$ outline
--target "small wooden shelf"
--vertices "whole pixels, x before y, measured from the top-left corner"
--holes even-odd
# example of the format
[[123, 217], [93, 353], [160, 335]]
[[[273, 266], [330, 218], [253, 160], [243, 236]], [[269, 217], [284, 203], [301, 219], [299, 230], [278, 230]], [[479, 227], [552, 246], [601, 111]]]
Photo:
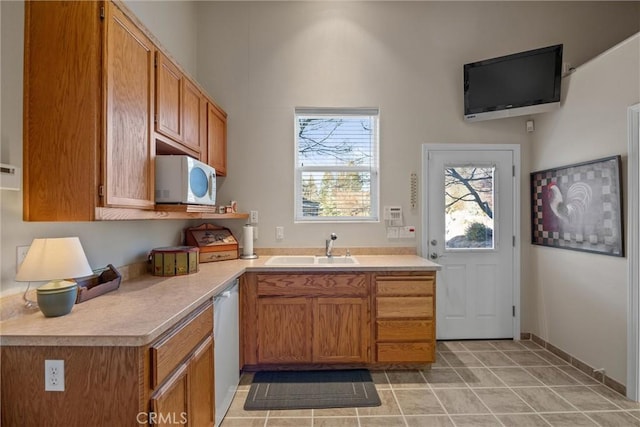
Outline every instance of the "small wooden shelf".
[[249, 218], [249, 213], [232, 213], [218, 214], [214, 207], [197, 205], [156, 205], [154, 210], [149, 210], [125, 208], [96, 208], [95, 219], [102, 221], [125, 220], [174, 219], [213, 219], [217, 220], [240, 219], [245, 219]]

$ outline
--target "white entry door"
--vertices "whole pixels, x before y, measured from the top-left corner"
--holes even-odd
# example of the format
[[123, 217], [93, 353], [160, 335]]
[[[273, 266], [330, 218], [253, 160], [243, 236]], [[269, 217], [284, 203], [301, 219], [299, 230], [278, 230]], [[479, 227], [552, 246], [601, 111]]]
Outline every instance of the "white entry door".
[[423, 238], [423, 255], [442, 265], [437, 281], [436, 302], [437, 339], [472, 339], [519, 338], [519, 324], [517, 314], [519, 296], [518, 273], [519, 258], [516, 251], [518, 232], [518, 196], [515, 166], [519, 153], [518, 147], [486, 146], [425, 146], [423, 163], [424, 167], [425, 231]]

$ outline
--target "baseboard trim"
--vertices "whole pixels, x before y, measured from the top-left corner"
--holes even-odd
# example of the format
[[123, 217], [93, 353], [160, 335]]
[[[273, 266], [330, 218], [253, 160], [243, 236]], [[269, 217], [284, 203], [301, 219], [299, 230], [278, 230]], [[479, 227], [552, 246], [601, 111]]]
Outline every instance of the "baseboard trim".
[[544, 348], [582, 372], [593, 378], [597, 381], [626, 397], [626, 386], [622, 384], [592, 367], [586, 363], [562, 350], [539, 337], [536, 334], [526, 333], [521, 333], [520, 340], [530, 340]]

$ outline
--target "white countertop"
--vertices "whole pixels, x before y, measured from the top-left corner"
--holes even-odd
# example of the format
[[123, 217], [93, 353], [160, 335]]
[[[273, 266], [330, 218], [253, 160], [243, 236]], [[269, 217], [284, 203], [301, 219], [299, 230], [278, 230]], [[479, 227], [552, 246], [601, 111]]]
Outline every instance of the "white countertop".
[[[252, 260], [235, 260], [200, 264], [199, 271], [193, 274], [167, 278], [149, 275], [123, 282], [118, 290], [108, 293], [74, 306], [71, 313], [62, 317], [47, 318], [38, 310], [20, 309], [19, 313], [0, 323], [0, 345], [113, 346], [141, 346], [149, 344], [194, 309], [226, 288], [245, 272], [292, 271], [300, 272], [339, 271], [439, 271], [440, 266], [426, 259], [413, 255], [356, 255], [359, 264], [308, 265], [300, 266], [265, 266], [268, 256]], [[0, 310], [5, 310], [7, 305], [5, 299], [0, 299]]]

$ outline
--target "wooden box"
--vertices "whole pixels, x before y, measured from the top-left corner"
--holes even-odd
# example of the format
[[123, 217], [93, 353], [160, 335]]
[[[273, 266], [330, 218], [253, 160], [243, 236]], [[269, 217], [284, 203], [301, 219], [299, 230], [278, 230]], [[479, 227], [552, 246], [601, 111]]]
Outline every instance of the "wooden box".
[[193, 246], [200, 248], [200, 263], [208, 262], [237, 259], [239, 255], [238, 243], [236, 239], [228, 228], [220, 227], [210, 224], [205, 223], [197, 227], [187, 229], [185, 235], [186, 245]]
[[76, 301], [77, 304], [96, 297], [105, 293], [118, 289], [121, 281], [121, 275], [115, 268], [113, 265], [110, 264], [103, 269], [97, 270], [94, 271], [94, 275], [76, 279], [78, 290]]
[[192, 274], [198, 272], [198, 255], [199, 251], [197, 247], [185, 246], [173, 246], [153, 249], [150, 254], [150, 258], [152, 274], [158, 276], [172, 276]]

